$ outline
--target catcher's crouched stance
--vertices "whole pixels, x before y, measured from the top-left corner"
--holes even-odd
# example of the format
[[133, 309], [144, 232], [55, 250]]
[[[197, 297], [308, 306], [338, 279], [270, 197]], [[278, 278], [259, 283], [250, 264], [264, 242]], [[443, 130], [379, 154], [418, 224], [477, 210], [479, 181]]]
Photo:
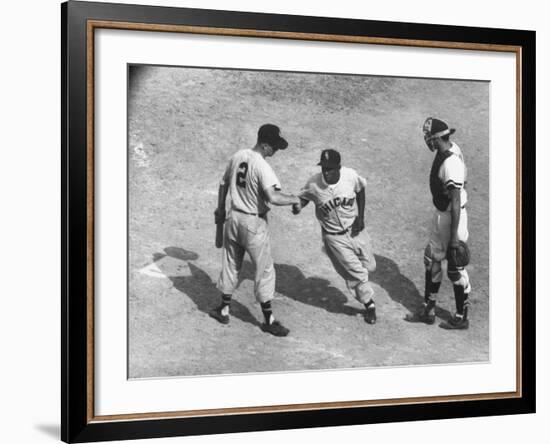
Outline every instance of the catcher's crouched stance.
[[[265, 159], [274, 155], [277, 151], [287, 149], [288, 142], [281, 136], [279, 128], [271, 123], [260, 126], [256, 146], [252, 149], [242, 149], [232, 156], [227, 166], [219, 189], [218, 208], [215, 212], [215, 221], [219, 228], [225, 221], [223, 236], [222, 269], [217, 285], [221, 293], [221, 305], [211, 310], [209, 315], [224, 325], [230, 322], [230, 305], [233, 292], [238, 284], [238, 275], [242, 267], [245, 252], [248, 253], [255, 267], [254, 289], [255, 297], [260, 303], [265, 320], [261, 327], [263, 331], [276, 336], [286, 336], [290, 331], [274, 318], [271, 305], [275, 289], [275, 271], [271, 250], [267, 219], [268, 203], [279, 206], [290, 205], [300, 202], [298, 197], [280, 192], [280, 182], [271, 167]], [[227, 219], [225, 213], [225, 203], [228, 192], [231, 199], [231, 210]], [[222, 246], [218, 228], [217, 233], [216, 246]]]
[[428, 118], [423, 125], [424, 139], [430, 150], [436, 152], [430, 174], [430, 188], [435, 209], [432, 222], [429, 242], [424, 252], [425, 276], [425, 300], [422, 310], [406, 319], [412, 322], [422, 322], [434, 325], [436, 300], [442, 279], [442, 261], [447, 259], [447, 274], [453, 285], [456, 308], [456, 314], [446, 323], [441, 324], [441, 327], [449, 329], [467, 329], [469, 325], [468, 312], [471, 287], [466, 267], [470, 259], [470, 253], [467, 245], [468, 235], [466, 206], [467, 202], [466, 183], [466, 169], [461, 149], [448, 137], [456, 131], [438, 118]]

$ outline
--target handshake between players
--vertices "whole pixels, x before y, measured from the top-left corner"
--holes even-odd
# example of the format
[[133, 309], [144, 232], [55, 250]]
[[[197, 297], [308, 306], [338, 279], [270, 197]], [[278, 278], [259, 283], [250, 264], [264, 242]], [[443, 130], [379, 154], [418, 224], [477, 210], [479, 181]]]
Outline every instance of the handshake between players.
[[[375, 324], [377, 320], [374, 292], [368, 276], [377, 269], [371, 241], [364, 224], [366, 179], [353, 169], [342, 166], [340, 153], [332, 149], [323, 150], [317, 165], [322, 169], [308, 179], [298, 196], [283, 193], [278, 178], [266, 159], [289, 146], [278, 127], [270, 123], [260, 127], [255, 148], [240, 150], [231, 157], [220, 185], [215, 221], [218, 225], [216, 247], [223, 247], [222, 268], [216, 287], [221, 291], [221, 305], [210, 311], [210, 316], [224, 324], [230, 323], [230, 306], [233, 293], [239, 282], [238, 276], [242, 266], [244, 254], [248, 253], [255, 265], [254, 294], [261, 306], [265, 321], [261, 326], [261, 330], [276, 336], [286, 336], [290, 331], [274, 318], [271, 304], [275, 290], [275, 272], [267, 226], [268, 204], [279, 206], [292, 206], [292, 213], [298, 215], [309, 202], [313, 202], [316, 216], [321, 228], [324, 249], [335, 270], [345, 281], [347, 286], [364, 306], [364, 318], [367, 324]], [[437, 238], [432, 236], [425, 253], [426, 277], [425, 304], [420, 312], [406, 318], [412, 322], [434, 323], [435, 298], [441, 282], [441, 259], [457, 257], [456, 249], [460, 247], [468, 254], [466, 245], [467, 235], [466, 218], [465, 167], [460, 148], [448, 139], [454, 130], [441, 120], [429, 117], [423, 126], [426, 143], [431, 150], [437, 152], [430, 174], [430, 189], [439, 215], [438, 222], [446, 226], [436, 227]], [[459, 264], [449, 260], [448, 272], [455, 290], [457, 313], [445, 326], [451, 329], [468, 329], [468, 315], [470, 284], [464, 261]], [[225, 204], [228, 193], [231, 199], [231, 210], [226, 218]], [[446, 255], [450, 249], [454, 254]]]

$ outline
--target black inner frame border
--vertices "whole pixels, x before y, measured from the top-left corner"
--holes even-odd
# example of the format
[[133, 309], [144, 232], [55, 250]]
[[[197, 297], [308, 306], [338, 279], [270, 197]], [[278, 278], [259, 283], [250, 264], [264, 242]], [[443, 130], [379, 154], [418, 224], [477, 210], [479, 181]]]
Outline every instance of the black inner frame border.
[[[526, 413], [535, 412], [535, 110], [535, 32], [527, 31], [343, 19], [113, 4], [69, 1], [61, 6], [62, 101], [62, 215], [62, 412], [61, 429], [62, 439], [67, 442], [85, 442], [102, 440], [129, 439], [344, 425]], [[521, 48], [521, 111], [530, 118], [521, 119], [521, 137], [519, 141], [518, 168], [521, 179], [521, 193], [517, 197], [521, 220], [518, 244], [521, 248], [521, 261], [517, 264], [522, 276], [517, 288], [523, 296], [518, 312], [521, 320], [521, 373], [521, 395], [511, 398], [376, 406], [262, 413], [249, 413], [181, 418], [95, 422], [89, 415], [87, 344], [88, 340], [87, 319], [87, 223], [88, 219], [87, 146], [87, 24], [88, 20], [96, 20], [250, 30], [399, 39], [517, 46]]]

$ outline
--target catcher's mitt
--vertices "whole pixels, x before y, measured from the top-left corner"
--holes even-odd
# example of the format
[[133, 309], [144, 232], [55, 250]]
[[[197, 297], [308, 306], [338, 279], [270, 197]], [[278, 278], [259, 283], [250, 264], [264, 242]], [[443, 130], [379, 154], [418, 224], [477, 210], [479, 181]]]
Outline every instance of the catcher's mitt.
[[470, 252], [469, 248], [465, 242], [459, 240], [459, 244], [457, 248], [448, 248], [446, 257], [448, 261], [448, 266], [455, 268], [460, 267], [464, 267], [468, 265], [470, 261]]

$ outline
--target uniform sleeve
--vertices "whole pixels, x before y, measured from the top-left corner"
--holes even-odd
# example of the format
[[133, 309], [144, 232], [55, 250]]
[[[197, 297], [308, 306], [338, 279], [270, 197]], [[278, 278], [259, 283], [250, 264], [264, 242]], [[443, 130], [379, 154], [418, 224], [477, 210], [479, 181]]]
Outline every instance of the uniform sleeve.
[[270, 165], [266, 162], [262, 162], [259, 166], [259, 183], [263, 191], [275, 186], [275, 189], [280, 190], [281, 186], [279, 181], [276, 175]]
[[353, 177], [354, 185], [354, 192], [357, 193], [366, 188], [367, 182], [365, 178], [361, 176], [355, 171], [353, 169], [354, 179]]
[[308, 180], [304, 186], [300, 191], [298, 195], [299, 198], [305, 200], [310, 201], [313, 199], [311, 189], [311, 180]]
[[442, 166], [440, 170], [439, 177], [442, 181], [447, 189], [455, 188], [460, 189], [464, 187], [465, 175], [465, 170], [464, 165], [460, 158], [456, 155], [453, 155], [446, 159]]

